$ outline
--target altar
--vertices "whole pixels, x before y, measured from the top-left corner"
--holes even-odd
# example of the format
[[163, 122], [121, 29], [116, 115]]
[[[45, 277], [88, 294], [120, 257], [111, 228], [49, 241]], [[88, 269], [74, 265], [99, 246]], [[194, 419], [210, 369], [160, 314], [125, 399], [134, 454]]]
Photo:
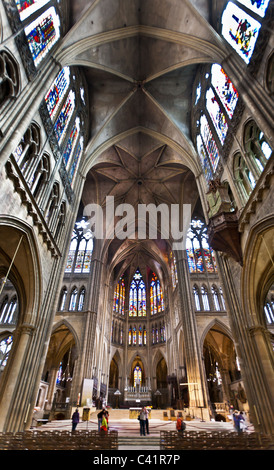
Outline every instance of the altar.
[[[140, 407], [133, 407], [129, 408], [129, 418], [132, 419], [137, 419], [140, 413], [142, 408]], [[152, 418], [151, 417], [151, 408], [147, 407], [149, 408], [146, 408], [148, 412], [148, 419]]]

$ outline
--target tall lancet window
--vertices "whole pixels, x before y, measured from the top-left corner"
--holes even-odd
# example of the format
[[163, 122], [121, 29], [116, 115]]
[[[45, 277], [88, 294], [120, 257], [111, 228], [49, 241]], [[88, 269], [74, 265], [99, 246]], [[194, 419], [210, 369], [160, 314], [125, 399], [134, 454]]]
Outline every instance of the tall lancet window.
[[133, 279], [130, 286], [129, 303], [129, 316], [138, 317], [146, 317], [146, 287], [138, 268], [135, 274], [134, 273]]
[[40, 16], [25, 28], [25, 32], [30, 50], [32, 55], [35, 66], [37, 67], [53, 46], [60, 38], [60, 20], [58, 16], [54, 7], [51, 7], [40, 15]]
[[93, 238], [91, 230], [88, 228], [88, 224], [83, 220], [80, 222], [76, 222], [72, 235], [69, 253], [68, 252], [67, 264], [65, 270], [66, 273], [89, 273], [90, 271], [92, 254], [93, 250]]
[[207, 240], [207, 229], [204, 223], [200, 220], [192, 220], [191, 227], [188, 232], [187, 236], [186, 245], [186, 249], [189, 268], [190, 273], [201, 273], [205, 272], [212, 273], [217, 272], [217, 269], [215, 257], [213, 251], [210, 247]]
[[46, 95], [45, 99], [49, 114], [52, 121], [53, 121], [56, 115], [60, 108], [63, 99], [65, 95], [68, 90], [70, 83], [70, 67], [64, 67], [59, 73], [50, 88]]
[[122, 276], [116, 286], [115, 292], [114, 293], [113, 312], [122, 315], [124, 315], [125, 297], [125, 282], [123, 277]]
[[163, 294], [160, 282], [155, 273], [153, 273], [151, 282], [150, 287], [150, 299], [151, 315], [155, 315], [156, 313], [160, 313], [164, 311], [164, 303]]
[[[238, 7], [235, 3], [230, 1], [227, 5], [223, 13], [222, 20], [222, 35], [239, 55], [247, 64], [249, 63], [254, 50], [261, 26], [261, 23], [256, 20], [242, 9]], [[254, 3], [261, 3], [263, 2], [243, 2], [249, 4], [250, 9]]]
[[141, 387], [142, 381], [142, 371], [139, 365], [137, 365], [134, 370], [134, 387], [136, 387], [136, 385], [140, 385]]
[[16, 5], [19, 13], [20, 19], [22, 21], [23, 21], [38, 10], [43, 6], [49, 2], [49, 0], [15, 0]]

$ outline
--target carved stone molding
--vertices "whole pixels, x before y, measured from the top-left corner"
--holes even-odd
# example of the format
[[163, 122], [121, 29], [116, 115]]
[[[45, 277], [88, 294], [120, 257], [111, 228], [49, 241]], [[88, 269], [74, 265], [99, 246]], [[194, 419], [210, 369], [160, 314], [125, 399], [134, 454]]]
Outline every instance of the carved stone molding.
[[269, 160], [267, 164], [257, 183], [255, 188], [252, 193], [244, 209], [241, 214], [239, 221], [239, 232], [243, 232], [246, 225], [250, 223], [250, 219], [252, 215], [258, 210], [258, 206], [263, 199], [264, 192], [270, 188], [271, 184], [271, 179], [274, 173], [274, 162], [273, 157]]
[[5, 166], [6, 168], [7, 177], [12, 181], [14, 186], [14, 190], [19, 194], [22, 204], [26, 206], [27, 212], [30, 217], [32, 217], [33, 223], [38, 229], [39, 234], [41, 235], [48, 249], [53, 257], [56, 258], [60, 257], [60, 252], [56, 244], [36, 203], [32, 195], [20, 177], [20, 176], [16, 170], [15, 166], [11, 160], [8, 160]]

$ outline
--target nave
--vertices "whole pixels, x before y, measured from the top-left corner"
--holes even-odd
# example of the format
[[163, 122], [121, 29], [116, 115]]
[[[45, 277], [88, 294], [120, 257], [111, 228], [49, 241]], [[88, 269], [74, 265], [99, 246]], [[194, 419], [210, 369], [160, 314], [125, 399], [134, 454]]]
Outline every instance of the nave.
[[33, 426], [30, 431], [23, 433], [6, 433], [6, 441], [4, 437], [5, 433], [0, 434], [0, 450], [60, 450], [68, 451], [72, 450], [111, 451], [150, 451], [219, 450], [273, 450], [274, 443], [264, 435], [254, 432], [254, 426], [247, 421], [246, 431], [239, 433], [235, 431], [232, 421], [206, 421], [195, 417], [189, 421], [185, 421], [186, 428], [182, 437], [176, 430], [176, 419], [163, 420], [163, 410], [155, 410], [149, 421], [149, 434], [140, 437], [140, 425], [137, 419], [130, 419], [128, 410], [109, 410], [109, 429], [107, 434], [98, 431], [98, 410], [91, 413], [88, 420], [80, 419], [76, 431], [72, 432], [71, 420], [56, 420], [41, 425]]

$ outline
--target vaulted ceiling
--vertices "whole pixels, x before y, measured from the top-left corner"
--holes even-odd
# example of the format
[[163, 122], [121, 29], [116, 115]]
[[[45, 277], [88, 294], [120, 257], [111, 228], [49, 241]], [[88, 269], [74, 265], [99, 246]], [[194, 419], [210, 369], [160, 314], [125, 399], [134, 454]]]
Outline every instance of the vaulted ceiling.
[[56, 59], [63, 65], [77, 65], [85, 78], [87, 91], [88, 123], [88, 141], [83, 173], [87, 177], [83, 193], [83, 205], [93, 201], [102, 204], [106, 195], [114, 195], [116, 202], [144, 203], [164, 201], [168, 203], [191, 201], [194, 211], [199, 195], [195, 179], [199, 176], [201, 169], [191, 138], [191, 116], [193, 88], [196, 75], [200, 65], [206, 63], [222, 62], [228, 54], [225, 43], [217, 32], [225, 0], [77, 0], [71, 0], [68, 7], [69, 29], [56, 54]]

